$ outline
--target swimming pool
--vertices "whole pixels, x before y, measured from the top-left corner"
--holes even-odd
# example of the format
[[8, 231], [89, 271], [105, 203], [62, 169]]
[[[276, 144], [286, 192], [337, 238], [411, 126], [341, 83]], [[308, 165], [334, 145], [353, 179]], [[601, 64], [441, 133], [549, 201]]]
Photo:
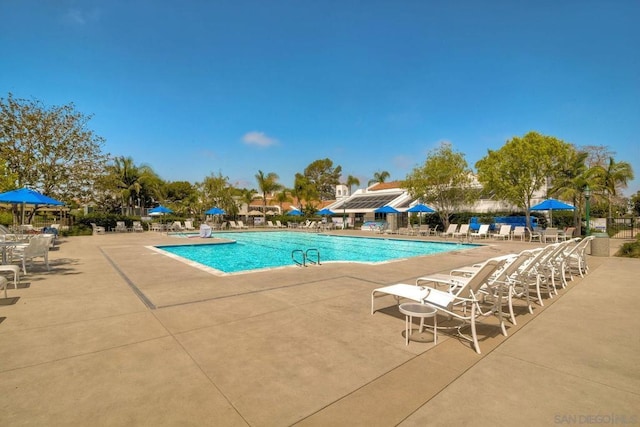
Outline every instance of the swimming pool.
[[228, 243], [185, 245], [168, 245], [154, 246], [158, 250], [205, 266], [224, 273], [235, 273], [295, 265], [292, 259], [292, 253], [299, 262], [303, 260], [302, 255], [309, 250], [309, 259], [315, 261], [319, 253], [320, 263], [333, 262], [351, 262], [374, 263], [477, 247], [479, 245], [452, 243], [342, 236], [295, 232], [262, 232], [225, 233], [212, 233], [213, 238], [231, 239], [235, 241]]

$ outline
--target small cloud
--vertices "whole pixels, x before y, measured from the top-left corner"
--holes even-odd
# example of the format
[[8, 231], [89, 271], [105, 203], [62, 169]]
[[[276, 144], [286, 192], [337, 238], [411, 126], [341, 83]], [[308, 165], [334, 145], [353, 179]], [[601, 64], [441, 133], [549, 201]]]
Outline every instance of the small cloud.
[[244, 135], [242, 139], [245, 144], [250, 145], [254, 145], [262, 147], [267, 147], [278, 144], [278, 142], [276, 139], [269, 137], [263, 132], [253, 131], [254, 132], [249, 132]]
[[76, 25], [84, 25], [89, 22], [98, 20], [100, 15], [100, 11], [96, 9], [90, 11], [86, 11], [75, 8], [69, 8], [64, 15], [65, 22], [66, 21]]

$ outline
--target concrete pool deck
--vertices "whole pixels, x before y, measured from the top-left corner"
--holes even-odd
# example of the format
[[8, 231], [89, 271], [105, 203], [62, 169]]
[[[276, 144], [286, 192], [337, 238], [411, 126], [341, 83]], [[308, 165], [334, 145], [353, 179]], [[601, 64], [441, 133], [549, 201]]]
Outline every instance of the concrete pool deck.
[[[501, 336], [492, 318], [479, 328], [481, 355], [476, 354], [465, 341], [439, 333], [438, 344], [415, 342], [405, 346], [403, 317], [389, 297], [388, 306], [370, 315], [370, 292], [375, 288], [396, 282], [411, 282], [417, 277], [540, 245], [535, 243], [488, 241], [486, 247], [377, 265], [333, 264], [218, 277], [147, 249], [148, 245], [174, 243], [177, 239], [160, 233], [146, 232], [64, 238], [50, 256], [52, 270], [47, 272], [38, 261], [17, 290], [9, 288], [9, 299], [0, 301], [0, 425], [187, 425], [254, 426], [401, 425], [540, 425], [585, 423], [595, 416], [616, 416], [619, 423], [640, 422], [640, 348], [638, 310], [640, 260], [589, 256], [590, 275], [575, 280], [555, 298], [528, 314], [522, 305], [517, 307], [517, 326], [508, 324], [509, 338]], [[370, 235], [357, 231], [346, 234]]]

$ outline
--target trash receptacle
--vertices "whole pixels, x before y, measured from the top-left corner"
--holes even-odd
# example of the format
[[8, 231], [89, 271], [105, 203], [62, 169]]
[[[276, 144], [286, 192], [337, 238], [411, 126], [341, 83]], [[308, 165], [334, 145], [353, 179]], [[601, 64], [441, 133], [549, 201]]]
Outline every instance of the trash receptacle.
[[607, 233], [594, 233], [593, 236], [595, 237], [591, 242], [591, 255], [593, 256], [608, 257], [610, 253], [610, 246], [609, 237]]

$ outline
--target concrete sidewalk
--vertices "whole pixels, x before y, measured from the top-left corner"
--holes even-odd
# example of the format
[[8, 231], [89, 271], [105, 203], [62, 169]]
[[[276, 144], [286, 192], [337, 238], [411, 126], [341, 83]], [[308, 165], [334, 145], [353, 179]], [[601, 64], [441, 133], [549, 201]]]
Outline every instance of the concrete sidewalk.
[[371, 290], [391, 283], [410, 282], [418, 277], [536, 246], [530, 243], [486, 241], [486, 247], [377, 265], [331, 264], [307, 268], [292, 267], [251, 274], [216, 276], [150, 250], [147, 246], [180, 241], [164, 234], [148, 232], [67, 238], [51, 254], [52, 272], [37, 265], [0, 304], [0, 425], [238, 425], [243, 426], [334, 425], [515, 425], [577, 424], [586, 417], [604, 415], [637, 422], [640, 403], [639, 336], [635, 305], [639, 295], [640, 260], [589, 257], [591, 273], [570, 283], [568, 288], [529, 315], [523, 305], [516, 306], [518, 325], [509, 325], [509, 337], [503, 337], [491, 321], [479, 330], [483, 355], [477, 355], [465, 341], [443, 335], [435, 348], [431, 342], [404, 343], [404, 318], [392, 303], [372, 316], [369, 311]]

